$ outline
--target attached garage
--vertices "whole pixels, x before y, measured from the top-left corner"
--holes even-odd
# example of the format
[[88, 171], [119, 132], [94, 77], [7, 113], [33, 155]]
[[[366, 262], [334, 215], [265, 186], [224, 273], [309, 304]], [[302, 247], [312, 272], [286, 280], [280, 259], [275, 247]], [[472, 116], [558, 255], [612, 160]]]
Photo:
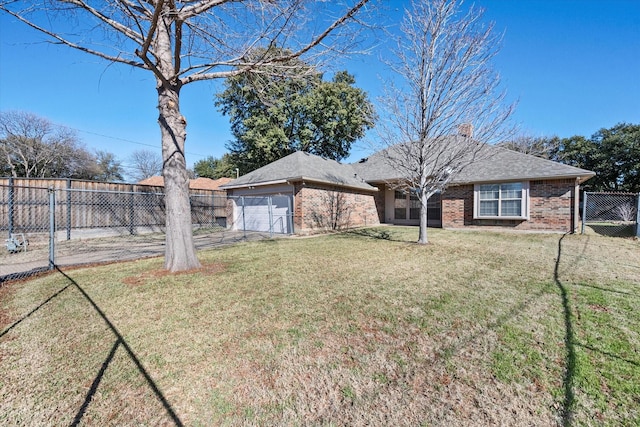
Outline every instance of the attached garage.
[[231, 228], [235, 230], [242, 230], [275, 233], [280, 234], [293, 234], [293, 196], [290, 194], [277, 194], [257, 195], [236, 195], [228, 197], [232, 206], [232, 215]]
[[233, 217], [229, 227], [238, 230], [270, 231], [276, 233], [309, 233], [317, 230], [338, 229], [366, 225], [378, 225], [380, 221], [376, 203], [377, 188], [365, 183], [350, 166], [302, 152], [296, 152], [236, 179], [223, 187], [226, 191], [232, 207]]

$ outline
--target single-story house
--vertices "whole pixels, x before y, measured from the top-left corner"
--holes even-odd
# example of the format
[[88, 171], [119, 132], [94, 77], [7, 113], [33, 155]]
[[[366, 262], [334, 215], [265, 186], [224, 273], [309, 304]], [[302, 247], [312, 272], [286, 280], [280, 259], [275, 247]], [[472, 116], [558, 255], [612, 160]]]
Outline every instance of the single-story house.
[[[244, 207], [250, 196], [272, 196], [285, 197], [288, 203], [279, 202], [280, 214], [290, 219], [290, 224], [282, 232], [308, 233], [321, 229], [385, 224], [418, 225], [420, 204], [415, 195], [394, 189], [392, 183], [402, 179], [386, 160], [383, 152], [378, 152], [356, 163], [344, 164], [302, 152], [296, 152], [223, 185], [234, 204], [235, 213], [227, 226], [238, 227], [238, 197], [242, 197]], [[492, 153], [469, 165], [454, 177], [444, 192], [431, 197], [428, 204], [428, 226], [451, 228], [506, 227], [514, 229], [571, 232], [577, 230], [579, 217], [579, 185], [596, 174], [593, 172], [495, 146], [486, 146]], [[258, 214], [258, 210], [243, 210], [244, 226]], [[273, 214], [266, 220], [264, 208], [261, 212], [264, 219], [255, 223], [263, 224], [254, 229], [265, 230], [264, 221], [273, 221]]]

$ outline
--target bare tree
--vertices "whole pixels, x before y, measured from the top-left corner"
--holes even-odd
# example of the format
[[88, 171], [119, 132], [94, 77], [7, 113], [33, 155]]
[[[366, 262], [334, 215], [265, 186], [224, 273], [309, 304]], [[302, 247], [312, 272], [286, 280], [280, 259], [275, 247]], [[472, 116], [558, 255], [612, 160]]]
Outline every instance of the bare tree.
[[133, 152], [130, 157], [133, 169], [132, 178], [137, 181], [141, 181], [148, 178], [162, 174], [163, 164], [162, 157], [157, 152], [146, 149], [141, 149]]
[[483, 11], [472, 7], [466, 12], [461, 11], [462, 0], [415, 0], [405, 12], [393, 57], [387, 64], [400, 81], [387, 83], [383, 102], [389, 121], [380, 135], [387, 149], [383, 152], [387, 161], [396, 171], [399, 178], [388, 183], [394, 188], [415, 192], [420, 200], [420, 229], [418, 243], [427, 244], [427, 200], [438, 191], [443, 191], [455, 176], [459, 172], [484, 154], [485, 143], [495, 142], [509, 132], [506, 125], [515, 106], [502, 106], [506, 95], [499, 87], [499, 77], [490, 64], [499, 49], [501, 36], [494, 34], [492, 24], [484, 25]]
[[98, 172], [94, 179], [101, 181], [124, 181], [124, 174], [121, 161], [112, 153], [101, 150], [97, 150], [95, 154], [96, 162], [98, 166]]
[[515, 151], [547, 159], [550, 158], [557, 148], [559, 142], [557, 137], [553, 137], [549, 138], [545, 137], [535, 137], [524, 134], [523, 135], [519, 135], [507, 141], [499, 143], [499, 146]]
[[[273, 1], [267, 0], [107, 0], [100, 2], [85, 0], [0, 0], [0, 9], [52, 38], [54, 42], [97, 56], [111, 62], [124, 64], [151, 72], [156, 80], [167, 212], [165, 268], [174, 271], [199, 267], [190, 223], [188, 191], [188, 177], [185, 159], [186, 120], [180, 112], [180, 92], [183, 86], [199, 81], [222, 78], [243, 73], [260, 73], [263, 66], [287, 64], [294, 58], [304, 56], [309, 61], [313, 52], [343, 52], [358, 43], [358, 32], [353, 29], [361, 26], [360, 16], [369, 0], [346, 0], [339, 2], [292, 0]], [[267, 48], [271, 46], [287, 47], [289, 53], [277, 56], [252, 58], [248, 55], [258, 47]]]
[[45, 178], [49, 177], [91, 179], [96, 173], [98, 167], [94, 156], [83, 147], [75, 133], [70, 129], [52, 124], [49, 120], [31, 113], [22, 111], [6, 111], [0, 113], [0, 170], [8, 171], [13, 177], [36, 177]]
[[334, 190], [323, 193], [319, 205], [312, 208], [311, 213], [313, 219], [318, 227], [327, 230], [341, 230], [349, 227], [350, 219], [350, 215], [352, 207], [343, 191]]

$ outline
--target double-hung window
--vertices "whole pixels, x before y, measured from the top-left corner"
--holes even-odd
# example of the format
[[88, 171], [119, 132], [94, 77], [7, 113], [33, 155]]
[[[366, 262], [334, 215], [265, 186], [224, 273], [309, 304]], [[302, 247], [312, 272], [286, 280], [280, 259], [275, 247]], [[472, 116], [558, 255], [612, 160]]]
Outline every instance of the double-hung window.
[[474, 192], [474, 218], [528, 219], [528, 182], [512, 182], [510, 183], [484, 184], [475, 185]]

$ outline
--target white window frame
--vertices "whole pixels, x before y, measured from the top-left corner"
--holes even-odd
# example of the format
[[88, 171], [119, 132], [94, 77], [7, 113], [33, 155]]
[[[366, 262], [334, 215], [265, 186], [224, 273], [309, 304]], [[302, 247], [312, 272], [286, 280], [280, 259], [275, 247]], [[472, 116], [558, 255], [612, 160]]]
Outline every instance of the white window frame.
[[[509, 219], [525, 220], [529, 219], [529, 181], [519, 181], [517, 182], [499, 182], [478, 184], [474, 184], [474, 219], [496, 219], [511, 220]], [[502, 185], [511, 184], [520, 183], [522, 188], [520, 216], [505, 216], [501, 215], [502, 201]], [[499, 185], [498, 211], [498, 215], [480, 215], [480, 190], [482, 185]], [[515, 200], [513, 199], [504, 199], [507, 200]]]

